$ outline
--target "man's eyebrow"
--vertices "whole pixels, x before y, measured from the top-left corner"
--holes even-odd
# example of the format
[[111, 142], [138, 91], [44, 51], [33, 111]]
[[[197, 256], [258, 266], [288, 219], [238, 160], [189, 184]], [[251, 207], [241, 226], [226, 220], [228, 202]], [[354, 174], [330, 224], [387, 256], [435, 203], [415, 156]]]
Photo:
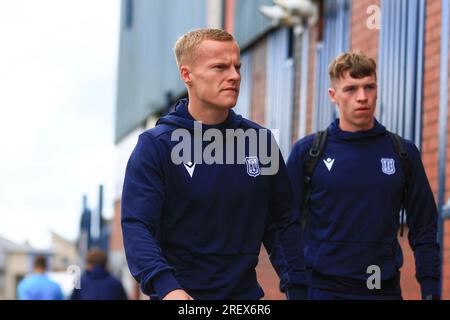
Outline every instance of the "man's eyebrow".
[[211, 65], [220, 64], [228, 64], [230, 63], [224, 60], [214, 60], [210, 62]]
[[350, 84], [343, 86], [343, 89], [352, 88], [354, 88], [360, 86], [365, 86], [363, 87], [370, 86], [375, 86], [378, 84], [375, 82], [369, 82], [371, 83], [359, 84]]

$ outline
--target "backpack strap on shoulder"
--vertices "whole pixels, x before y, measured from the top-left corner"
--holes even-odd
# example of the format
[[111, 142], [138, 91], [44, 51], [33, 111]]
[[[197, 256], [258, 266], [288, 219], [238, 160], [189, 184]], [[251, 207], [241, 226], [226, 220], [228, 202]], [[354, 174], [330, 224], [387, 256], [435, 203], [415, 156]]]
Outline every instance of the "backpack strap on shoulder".
[[327, 130], [318, 131], [313, 141], [313, 143], [309, 151], [307, 160], [304, 165], [304, 170], [303, 193], [303, 201], [302, 214], [301, 221], [303, 230], [305, 229], [309, 219], [309, 204], [311, 189], [311, 182], [312, 176], [317, 165], [324, 151], [327, 138]]
[[400, 159], [404, 174], [405, 181], [403, 193], [401, 201], [401, 229], [400, 236], [403, 237], [403, 230], [404, 216], [406, 209], [406, 203], [412, 177], [412, 166], [404, 143], [402, 138], [397, 134], [387, 131], [388, 134], [393, 143], [394, 148]]

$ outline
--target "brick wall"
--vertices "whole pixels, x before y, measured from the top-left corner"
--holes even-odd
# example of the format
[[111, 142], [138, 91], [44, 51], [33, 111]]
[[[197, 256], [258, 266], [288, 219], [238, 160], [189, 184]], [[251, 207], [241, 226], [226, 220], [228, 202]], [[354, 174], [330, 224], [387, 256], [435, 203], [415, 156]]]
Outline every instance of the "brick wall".
[[[436, 199], [438, 192], [438, 155], [439, 133], [439, 100], [440, 66], [440, 62], [441, 18], [441, 0], [427, 0], [426, 5], [425, 44], [424, 83], [423, 111], [422, 146], [422, 157], [426, 172]], [[449, 298], [450, 289], [448, 280], [450, 276], [446, 270], [449, 266], [448, 259], [448, 250], [450, 246], [444, 242], [444, 254], [442, 258], [445, 264], [443, 275], [444, 279], [443, 287], [445, 291], [443, 293], [445, 297]]]
[[[443, 268], [443, 299], [450, 299], [450, 220], [446, 219], [444, 226], [444, 245], [443, 256], [442, 258], [444, 263]], [[446, 170], [446, 194], [445, 201], [450, 198], [450, 153], [449, 149], [450, 139], [450, 133], [447, 129], [447, 147]], [[448, 97], [450, 97], [450, 53], [448, 57], [449, 63], [449, 68], [447, 72], [448, 80], [448, 89], [447, 87]], [[450, 100], [449, 99], [447, 109], [450, 116]]]
[[[252, 89], [250, 119], [255, 122], [264, 126], [266, 121], [266, 100], [266, 91], [267, 41], [264, 37], [250, 48], [252, 60]], [[262, 246], [259, 258], [259, 262], [256, 269], [258, 280], [265, 293], [264, 299], [274, 300], [277, 299], [283, 299], [284, 295], [279, 290], [279, 279], [272, 266], [266, 251]]]
[[306, 135], [311, 134], [313, 130], [313, 121], [314, 99], [315, 81], [316, 81], [315, 77], [316, 61], [316, 47], [319, 31], [320, 26], [316, 25], [310, 29], [309, 57], [309, 61], [308, 64], [309, 68], [308, 77], [308, 89], [307, 106]]
[[121, 224], [121, 200], [116, 200], [114, 204], [114, 215], [111, 228], [111, 233], [109, 241], [110, 249], [112, 251], [122, 251], [124, 250], [122, 233]]
[[[438, 152], [439, 136], [438, 132], [439, 124], [439, 85], [440, 63], [441, 15], [441, 0], [426, 0], [426, 7], [425, 36], [424, 61], [423, 123], [422, 132], [422, 158], [428, 178], [436, 200], [438, 191]], [[414, 269], [410, 268], [413, 262], [405, 258], [405, 270], [408, 274], [402, 282], [402, 286], [404, 286], [404, 294], [405, 298], [420, 298], [420, 294], [412, 291], [417, 291], [415, 279], [411, 276]], [[444, 278], [450, 279], [450, 275], [445, 270], [449, 268], [448, 259], [445, 255], [442, 257], [447, 263], [444, 267]], [[444, 293], [444, 297], [449, 298], [450, 289], [449, 285], [450, 281], [444, 280], [444, 289], [448, 290]], [[448, 240], [444, 247], [450, 249]]]
[[258, 42], [251, 48], [252, 56], [252, 64], [253, 68], [252, 81], [253, 87], [251, 99], [251, 111], [250, 113], [252, 121], [264, 126], [266, 121], [265, 117], [266, 101], [265, 103], [266, 95], [266, 85], [267, 53], [267, 40], [264, 38]]
[[426, 172], [436, 199], [438, 190], [438, 128], [439, 106], [439, 71], [440, 49], [441, 13], [441, 0], [427, 0], [426, 5], [425, 45], [424, 78], [423, 113], [422, 144], [422, 157]]
[[232, 34], [233, 34], [234, 30], [234, 17], [235, 1], [233, 0], [225, 0], [225, 4], [224, 8], [225, 10], [224, 29], [228, 32]]
[[401, 273], [401, 284], [403, 299], [408, 300], [416, 300], [421, 299], [420, 287], [415, 277], [415, 262], [413, 253], [409, 245], [408, 240], [408, 230], [405, 226], [403, 237], [398, 238], [403, 252], [404, 262], [403, 266], [400, 271]]
[[375, 29], [369, 29], [367, 26], [367, 21], [370, 16], [367, 12], [367, 8], [372, 5], [380, 6], [380, 0], [359, 0], [352, 2], [351, 27], [350, 44], [351, 50], [359, 50], [365, 52], [368, 56], [373, 58], [377, 61], [378, 58], [379, 30]]
[[[318, 40], [317, 38], [318, 34], [318, 26], [312, 26], [309, 31], [308, 56], [308, 77], [306, 117], [306, 135], [311, 134], [312, 130], [314, 96], [315, 74], [315, 65], [316, 47]], [[294, 104], [292, 124], [292, 131], [291, 138], [293, 144], [299, 139], [300, 114], [301, 86], [301, 72], [302, 74], [301, 66], [303, 57], [302, 56], [302, 37], [296, 37], [294, 41], [294, 59], [295, 63], [294, 86]]]

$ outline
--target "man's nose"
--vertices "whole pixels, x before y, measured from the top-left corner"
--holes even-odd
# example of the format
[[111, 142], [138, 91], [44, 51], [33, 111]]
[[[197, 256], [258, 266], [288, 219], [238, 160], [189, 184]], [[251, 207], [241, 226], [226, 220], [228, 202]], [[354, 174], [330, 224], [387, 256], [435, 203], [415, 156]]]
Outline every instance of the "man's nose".
[[230, 68], [230, 72], [229, 76], [230, 80], [237, 81], [239, 81], [241, 78], [240, 71], [238, 69], [234, 68]]
[[359, 88], [357, 92], [357, 100], [360, 101], [365, 101], [369, 98], [367, 98], [367, 94], [364, 88]]

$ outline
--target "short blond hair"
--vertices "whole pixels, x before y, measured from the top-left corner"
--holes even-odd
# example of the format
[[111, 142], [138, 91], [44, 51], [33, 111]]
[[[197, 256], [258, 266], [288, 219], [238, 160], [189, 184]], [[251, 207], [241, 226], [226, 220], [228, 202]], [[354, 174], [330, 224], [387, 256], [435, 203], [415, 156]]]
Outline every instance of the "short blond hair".
[[219, 29], [198, 29], [189, 32], [180, 37], [176, 42], [174, 48], [174, 52], [177, 64], [179, 68], [186, 63], [191, 62], [195, 59], [195, 55], [196, 51], [200, 45], [204, 40], [225, 41], [234, 41], [234, 37], [229, 33], [223, 30]]
[[349, 71], [352, 78], [360, 79], [368, 76], [375, 75], [375, 79], [377, 76], [376, 70], [377, 66], [374, 59], [367, 57], [363, 52], [357, 51], [359, 52], [349, 52], [340, 54], [329, 66], [328, 70], [331, 83], [334, 83], [343, 77], [343, 74], [348, 71]]

